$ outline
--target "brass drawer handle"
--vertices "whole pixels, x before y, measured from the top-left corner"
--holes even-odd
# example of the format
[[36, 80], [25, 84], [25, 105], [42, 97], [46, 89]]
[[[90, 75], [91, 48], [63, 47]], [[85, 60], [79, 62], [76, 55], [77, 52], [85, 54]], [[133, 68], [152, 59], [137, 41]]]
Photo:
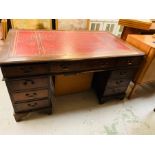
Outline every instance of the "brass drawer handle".
[[34, 83], [34, 81], [32, 80], [25, 80], [23, 84], [26, 85], [29, 83], [33, 85]]
[[101, 67], [104, 67], [110, 64], [106, 63], [101, 63]]
[[34, 97], [38, 94], [34, 92], [34, 93], [31, 94], [27, 93], [26, 92], [25, 96], [30, 97]]
[[24, 74], [27, 74], [32, 72], [33, 70], [34, 69], [30, 66], [31, 67], [20, 67], [20, 68]]
[[128, 65], [132, 65], [132, 61], [130, 60], [128, 60]]
[[38, 105], [38, 103], [36, 102], [32, 103], [28, 103], [27, 105], [31, 107], [34, 107]]
[[100, 66], [102, 67], [106, 67], [105, 66], [109, 65], [109, 62], [100, 62]]
[[64, 70], [69, 70], [68, 65], [60, 64], [60, 67]]
[[123, 71], [119, 73], [121, 74], [119, 75], [124, 75], [128, 72], [125, 71]]
[[116, 84], [119, 84], [123, 82], [121, 79], [120, 81], [116, 81]]

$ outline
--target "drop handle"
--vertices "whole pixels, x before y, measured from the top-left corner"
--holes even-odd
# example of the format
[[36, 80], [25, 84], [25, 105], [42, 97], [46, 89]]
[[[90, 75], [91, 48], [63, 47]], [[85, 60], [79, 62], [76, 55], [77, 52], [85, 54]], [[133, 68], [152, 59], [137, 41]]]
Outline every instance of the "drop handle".
[[34, 81], [32, 80], [25, 80], [23, 84], [26, 85], [29, 83], [33, 85], [34, 83]]
[[128, 65], [132, 65], [132, 61], [128, 60]]
[[34, 97], [38, 94], [34, 92], [34, 93], [31, 94], [27, 93], [26, 92], [25, 96], [30, 97]]
[[120, 75], [125, 75], [127, 72], [124, 71], [125, 72], [122, 71], [121, 73], [120, 71]]
[[120, 81], [116, 81], [116, 84], [119, 84], [123, 82], [121, 79]]
[[107, 62], [103, 63], [101, 63], [101, 67], [104, 67], [110, 64]]
[[33, 70], [33, 68], [31, 67], [21, 67], [20, 69], [22, 70], [24, 74], [27, 74], [32, 72]]
[[33, 107], [37, 106], [38, 103], [36, 102], [32, 103], [28, 103], [27, 105], [31, 107]]
[[68, 65], [62, 64], [61, 63], [60, 67], [65, 70], [69, 70]]

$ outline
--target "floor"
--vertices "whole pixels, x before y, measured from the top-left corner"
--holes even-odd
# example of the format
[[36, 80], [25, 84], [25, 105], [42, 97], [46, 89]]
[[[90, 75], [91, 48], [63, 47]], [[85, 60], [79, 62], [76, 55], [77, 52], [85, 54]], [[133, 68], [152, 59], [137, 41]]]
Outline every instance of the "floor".
[[[4, 81], [0, 81], [0, 130], [0, 134], [92, 134], [90, 135], [99, 134], [101, 135], [108, 134], [155, 134], [155, 112], [153, 112], [155, 105], [155, 83], [138, 89], [136, 94], [139, 95], [130, 100], [126, 99], [121, 101], [117, 100], [110, 101], [105, 104], [99, 105], [96, 96], [92, 90], [82, 93], [64, 96], [58, 97], [53, 107], [54, 115], [36, 114], [29, 114], [26, 120], [19, 123], [16, 123], [13, 116], [13, 110], [11, 104]], [[0, 79], [2, 79], [2, 75], [0, 71]]]

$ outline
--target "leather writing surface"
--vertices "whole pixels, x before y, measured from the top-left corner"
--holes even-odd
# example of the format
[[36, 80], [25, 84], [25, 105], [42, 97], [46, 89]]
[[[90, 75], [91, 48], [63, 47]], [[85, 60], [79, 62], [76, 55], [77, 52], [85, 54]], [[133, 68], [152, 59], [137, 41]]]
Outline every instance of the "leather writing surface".
[[15, 38], [13, 50], [12, 55], [15, 56], [32, 56], [36, 55], [40, 53], [39, 44], [37, 43], [37, 39], [35, 33], [36, 32], [24, 32], [24, 31], [20, 33], [17, 32]]
[[[60, 60], [64, 60], [69, 59], [73, 60], [76, 59], [99, 58], [110, 57], [129, 56], [144, 55], [139, 51], [132, 48], [121, 40], [115, 36], [109, 33], [105, 32], [100, 32], [78, 31], [80, 32], [74, 31], [51, 31], [35, 30], [37, 31], [29, 30], [11, 30], [8, 35], [9, 46], [9, 50], [4, 48], [4, 50], [1, 55], [5, 55], [5, 59], [0, 59], [1, 63], [5, 62], [22, 61], [29, 61]], [[8, 57], [4, 54], [8, 51]]]
[[13, 50], [14, 56], [29, 56], [38, 54], [53, 55], [57, 52], [60, 54], [64, 54], [64, 52], [75, 54], [95, 53], [107, 51], [118, 50], [129, 50], [129, 48], [107, 33], [90, 33], [84, 32], [86, 33], [79, 32], [81, 33], [73, 32], [68, 32], [70, 33], [62, 32], [64, 33], [60, 32], [45, 31], [41, 32], [25, 31], [18, 31], [16, 34], [14, 48]]

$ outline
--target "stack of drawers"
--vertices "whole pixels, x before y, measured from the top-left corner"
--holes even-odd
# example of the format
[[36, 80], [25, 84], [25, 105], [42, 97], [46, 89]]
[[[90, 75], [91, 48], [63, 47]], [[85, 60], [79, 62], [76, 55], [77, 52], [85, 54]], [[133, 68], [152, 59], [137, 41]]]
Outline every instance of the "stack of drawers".
[[103, 103], [113, 97], [117, 97], [121, 99], [123, 99], [125, 95], [126, 90], [129, 84], [132, 79], [135, 72], [135, 69], [131, 69], [127, 70], [123, 69], [125, 70], [116, 70], [109, 72], [109, 76], [108, 74], [107, 76], [105, 72], [100, 72], [96, 73], [94, 78], [95, 82], [94, 87], [98, 96], [100, 103]]
[[120, 95], [120, 98], [122, 98], [124, 97], [126, 90], [130, 82], [133, 77], [135, 71], [134, 69], [131, 69], [127, 70], [118, 70], [112, 71], [110, 76], [106, 85], [105, 90], [103, 94], [103, 96], [113, 95], [117, 94], [121, 94], [122, 92], [122, 97]]
[[51, 89], [51, 81], [50, 76], [46, 75], [47, 72], [48, 74], [48, 67], [44, 64], [40, 64], [38, 65], [34, 64], [31, 64], [27, 65], [23, 65], [17, 66], [19, 65], [8, 66], [2, 67], [2, 70], [6, 83], [14, 109], [15, 113], [15, 117], [16, 121], [20, 121], [20, 116], [24, 113], [26, 113], [32, 111], [45, 110], [49, 112], [47, 113], [51, 113], [52, 111], [51, 94], [53, 93], [50, 93]]
[[139, 62], [140, 64], [141, 58], [135, 57], [127, 57], [129, 58], [118, 59], [116, 64], [116, 68], [115, 70], [111, 69], [113, 70], [107, 72], [103, 71], [104, 72], [99, 72], [95, 73], [93, 81], [93, 87], [95, 90], [99, 99], [100, 103], [103, 103], [108, 100], [112, 98], [117, 98], [122, 99], [125, 97], [125, 93], [127, 89], [130, 82], [131, 81], [133, 80], [133, 76], [135, 75]]

